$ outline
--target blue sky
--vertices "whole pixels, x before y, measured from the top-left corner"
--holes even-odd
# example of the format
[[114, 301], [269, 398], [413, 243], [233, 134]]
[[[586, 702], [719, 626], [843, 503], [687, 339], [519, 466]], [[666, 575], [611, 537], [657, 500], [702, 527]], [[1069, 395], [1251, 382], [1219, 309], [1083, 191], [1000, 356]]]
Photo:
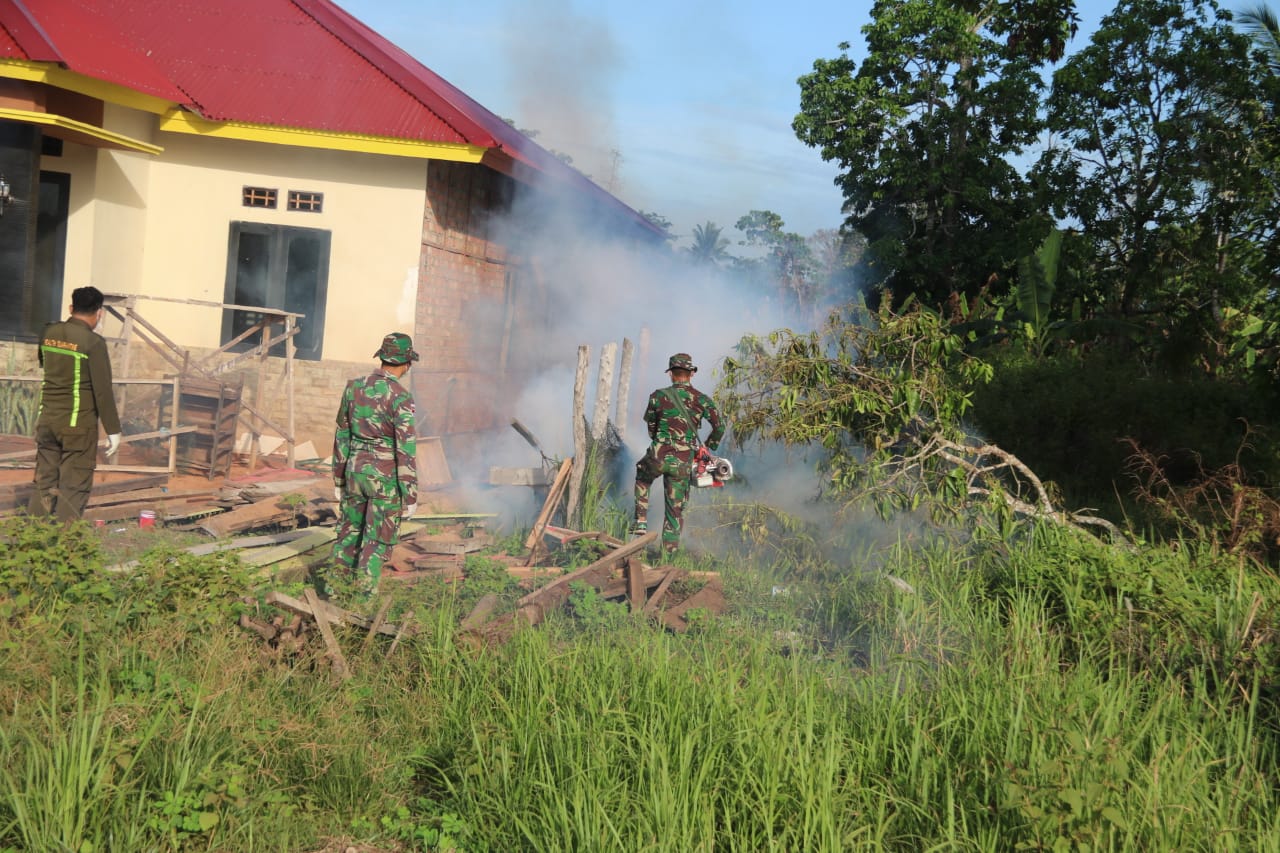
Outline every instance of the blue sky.
[[[336, 0], [342, 7], [497, 114], [538, 132], [538, 143], [573, 156], [574, 165], [633, 207], [668, 218], [683, 245], [694, 225], [714, 221], [734, 242], [741, 237], [731, 226], [752, 209], [769, 209], [781, 215], [788, 230], [806, 235], [841, 223], [841, 195], [833, 183], [837, 169], [797, 140], [789, 127], [800, 102], [796, 79], [811, 70], [814, 59], [837, 57], [839, 42], [849, 40], [857, 57], [871, 5], [818, 0], [677, 3], [670, 0], [533, 0], [495, 0], [486, 4], [430, 3], [423, 0]], [[1082, 28], [1072, 47], [1078, 48], [1114, 4], [1108, 0], [1078, 2]]]

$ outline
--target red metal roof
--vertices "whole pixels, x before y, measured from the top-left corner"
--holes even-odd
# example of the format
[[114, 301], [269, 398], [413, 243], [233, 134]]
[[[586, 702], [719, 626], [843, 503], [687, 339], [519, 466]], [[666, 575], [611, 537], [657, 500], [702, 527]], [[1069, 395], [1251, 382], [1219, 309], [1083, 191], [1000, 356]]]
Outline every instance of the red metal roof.
[[57, 63], [68, 70], [171, 101], [206, 119], [476, 146], [496, 150], [577, 192], [585, 192], [638, 218], [636, 213], [329, 0], [0, 0], [0, 57]]

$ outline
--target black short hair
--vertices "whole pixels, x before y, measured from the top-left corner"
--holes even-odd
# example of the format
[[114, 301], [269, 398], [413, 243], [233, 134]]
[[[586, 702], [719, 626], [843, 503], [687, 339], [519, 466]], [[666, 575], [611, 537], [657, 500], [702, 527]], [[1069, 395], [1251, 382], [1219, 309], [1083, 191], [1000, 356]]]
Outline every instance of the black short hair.
[[71, 307], [74, 314], [93, 314], [103, 307], [104, 301], [104, 295], [95, 286], [86, 286], [75, 289], [72, 293]]

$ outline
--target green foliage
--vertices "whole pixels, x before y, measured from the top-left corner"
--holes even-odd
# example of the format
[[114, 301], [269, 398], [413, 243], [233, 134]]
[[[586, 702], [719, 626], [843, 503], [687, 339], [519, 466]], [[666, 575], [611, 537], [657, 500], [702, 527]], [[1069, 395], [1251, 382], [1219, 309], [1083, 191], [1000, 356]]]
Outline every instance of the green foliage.
[[92, 599], [109, 600], [114, 597], [114, 589], [100, 571], [100, 547], [90, 527], [83, 523], [65, 526], [49, 518], [20, 515], [0, 520], [0, 616], [8, 617], [38, 607], [53, 606], [61, 608], [73, 603]]
[[834, 312], [821, 333], [800, 334], [781, 329], [764, 338], [745, 337], [735, 355], [725, 361], [725, 377], [716, 393], [740, 443], [758, 439], [794, 446], [822, 448], [820, 463], [826, 493], [847, 496], [868, 492], [877, 494], [886, 507], [915, 507], [920, 502], [918, 473], [924, 473], [926, 482], [951, 470], [946, 458], [920, 451], [934, 440], [959, 441], [964, 438], [963, 419], [970, 407], [971, 392], [952, 380], [952, 374], [963, 377], [963, 382], [974, 386], [990, 378], [990, 367], [964, 353], [963, 340], [951, 333], [937, 313], [915, 306], [896, 314], [885, 304], [873, 315], [851, 308], [848, 317]]
[[508, 597], [518, 589], [518, 583], [509, 572], [506, 563], [478, 554], [470, 554], [465, 557], [463, 570], [467, 581], [459, 595], [459, 599], [463, 606], [471, 606], [486, 594], [494, 594]]
[[1230, 14], [1210, 0], [1124, 0], [1102, 22], [1086, 47], [1069, 58], [1056, 73], [1047, 108], [1049, 126], [1058, 142], [1041, 157], [1034, 176], [1056, 216], [1076, 222], [1095, 248], [1094, 273], [1086, 291], [1077, 294], [1085, 303], [1115, 317], [1160, 312], [1178, 324], [1178, 318], [1192, 318], [1212, 335], [1222, 305], [1237, 305], [1268, 285], [1267, 276], [1274, 271], [1278, 201], [1274, 114], [1268, 110], [1264, 72], [1249, 54], [1249, 40], [1229, 25]]
[[[1162, 468], [1176, 484], [1186, 484], [1204, 469], [1213, 470], [1237, 462], [1261, 484], [1280, 484], [1280, 465], [1267, 426], [1275, 420], [1277, 401], [1270, 391], [1262, 393], [1252, 386], [1218, 379], [1147, 371], [1130, 357], [1100, 349], [1081, 359], [1067, 355], [1035, 361], [1007, 352], [986, 352], [996, 367], [991, 381], [972, 386], [972, 422], [983, 435], [1021, 458], [1044, 479], [1055, 482], [1069, 503], [1102, 508], [1110, 513], [1137, 513], [1138, 507], [1128, 499], [1135, 484], [1125, 465], [1134, 449], [1123, 440], [1130, 439], [1162, 460]], [[1248, 443], [1243, 440], [1250, 429], [1257, 430]]]
[[1075, 21], [1072, 3], [1052, 0], [987, 5], [954, 0], [881, 0], [872, 7], [871, 22], [862, 28], [868, 48], [861, 65], [849, 57], [846, 43], [839, 58], [817, 60], [811, 73], [801, 78], [801, 110], [792, 125], [799, 138], [841, 167], [839, 182], [852, 215], [848, 224], [868, 239], [863, 273], [878, 293], [912, 294], [932, 305], [940, 305], [952, 291], [973, 295], [995, 274], [1003, 274], [1043, 238], [1049, 224], [1034, 211], [1028, 185], [1009, 161], [1026, 147], [1036, 144], [1041, 130], [1038, 67], [1045, 59], [1060, 56]]
[[581, 582], [571, 582], [569, 604], [579, 624], [588, 631], [600, 631], [616, 629], [628, 618], [629, 610], [626, 604], [609, 601], [600, 596], [599, 592], [589, 585]]
[[403, 805], [397, 807], [393, 814], [381, 816], [378, 824], [389, 837], [409, 845], [409, 849], [425, 851], [463, 851], [467, 848], [462, 842], [467, 833], [466, 825], [453, 813], [435, 815], [432, 810], [433, 802], [420, 797], [413, 810]]

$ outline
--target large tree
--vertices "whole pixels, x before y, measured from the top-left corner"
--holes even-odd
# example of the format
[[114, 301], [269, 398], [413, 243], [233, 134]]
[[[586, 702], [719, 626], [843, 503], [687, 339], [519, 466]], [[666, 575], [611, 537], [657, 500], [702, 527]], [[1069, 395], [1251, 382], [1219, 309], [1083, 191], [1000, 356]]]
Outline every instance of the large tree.
[[847, 224], [865, 235], [869, 243], [864, 259], [873, 289], [915, 294], [936, 304], [953, 292], [973, 293], [1034, 248], [1048, 231], [1049, 221], [1035, 215], [1026, 183], [1010, 160], [1040, 138], [1040, 65], [1060, 56], [1076, 22], [1071, 0], [1015, 0], [1009, 3], [974, 0], [878, 0], [872, 8], [872, 22], [863, 28], [868, 52], [861, 65], [848, 55], [849, 44], [840, 44], [841, 57], [815, 61], [813, 72], [800, 78], [801, 109], [792, 126], [800, 139], [842, 168], [838, 180], [846, 198]]
[[1266, 245], [1274, 242], [1276, 203], [1274, 123], [1268, 120], [1260, 65], [1251, 58], [1248, 39], [1229, 25], [1230, 16], [1210, 0], [1122, 0], [1085, 46], [1056, 71], [1046, 113], [1054, 141], [1035, 169], [1057, 215], [1079, 227], [1096, 248], [1092, 296], [1096, 310], [1115, 316], [1147, 315], [1197, 325], [1202, 332], [1221, 322], [1222, 308], [1246, 300], [1264, 274]]

